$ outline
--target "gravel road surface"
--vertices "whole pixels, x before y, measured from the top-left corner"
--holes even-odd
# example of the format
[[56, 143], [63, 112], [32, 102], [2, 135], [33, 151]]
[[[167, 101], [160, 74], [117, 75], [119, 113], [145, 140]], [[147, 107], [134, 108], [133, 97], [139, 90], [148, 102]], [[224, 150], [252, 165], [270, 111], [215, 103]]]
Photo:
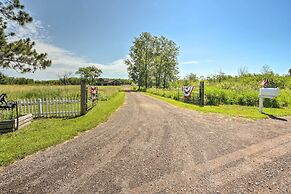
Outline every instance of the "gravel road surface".
[[128, 92], [125, 104], [116, 112], [112, 115], [108, 121], [89, 131], [81, 134], [74, 139], [35, 154], [8, 166], [0, 170], [0, 193], [170, 193], [174, 192], [179, 193], [291, 193], [291, 117], [286, 117], [282, 120], [272, 119], [254, 121], [246, 119], [226, 117], [214, 114], [205, 114], [178, 108], [163, 102], [136, 92]]

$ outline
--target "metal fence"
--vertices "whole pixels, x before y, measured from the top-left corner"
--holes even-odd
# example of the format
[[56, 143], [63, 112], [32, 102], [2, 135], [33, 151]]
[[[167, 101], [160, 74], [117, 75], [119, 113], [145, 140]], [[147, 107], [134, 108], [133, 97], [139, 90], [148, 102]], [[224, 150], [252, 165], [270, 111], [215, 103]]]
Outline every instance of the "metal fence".
[[19, 100], [17, 101], [18, 105], [18, 110], [20, 115], [32, 114], [34, 118], [39, 118], [43, 117], [48, 118], [59, 118], [80, 116], [80, 99], [76, 98], [39, 98], [37, 99], [25, 99]]

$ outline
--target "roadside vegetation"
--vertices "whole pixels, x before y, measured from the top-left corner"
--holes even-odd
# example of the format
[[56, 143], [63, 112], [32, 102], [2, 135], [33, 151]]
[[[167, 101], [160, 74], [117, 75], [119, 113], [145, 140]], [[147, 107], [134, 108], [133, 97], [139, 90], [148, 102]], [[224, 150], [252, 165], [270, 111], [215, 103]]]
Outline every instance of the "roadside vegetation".
[[106, 101], [99, 102], [96, 106], [85, 115], [77, 118], [71, 119], [38, 119], [34, 121], [28, 126], [22, 129], [12, 133], [4, 134], [0, 136], [0, 166], [6, 165], [16, 160], [24, 158], [26, 156], [49, 147], [63, 142], [77, 135], [81, 132], [91, 129], [95, 127], [99, 124], [107, 120], [110, 115], [120, 106], [124, 103], [125, 95], [122, 91], [113, 95]]
[[[291, 76], [290, 69], [286, 75], [279, 75], [274, 73], [269, 66], [264, 65], [260, 74], [249, 74], [245, 69], [239, 71], [239, 75], [235, 76], [227, 75], [221, 72], [215, 75], [211, 75], [207, 77], [198, 77], [192, 73], [185, 77], [185, 79], [181, 79], [177, 81], [170, 82], [169, 87], [164, 89], [155, 87], [142, 90], [155, 97], [157, 97], [174, 105], [204, 112], [210, 112], [219, 113], [232, 116], [237, 116], [255, 119], [263, 118], [267, 118], [271, 116], [284, 116], [291, 115]], [[279, 96], [273, 99], [264, 99], [264, 115], [258, 112], [259, 97], [258, 99], [259, 90], [262, 86], [261, 84], [262, 80], [268, 80], [270, 87], [279, 87]], [[196, 106], [199, 104], [199, 83], [202, 79], [205, 83], [205, 107]], [[182, 86], [194, 86], [191, 98], [189, 99], [184, 99], [183, 96]]]
[[[205, 105], [231, 105], [254, 106], [258, 106], [259, 101], [258, 96], [259, 92], [259, 88], [261, 88], [261, 81], [265, 79], [271, 80], [274, 85], [273, 87], [277, 87], [280, 89], [279, 96], [273, 99], [264, 99], [264, 107], [275, 108], [291, 108], [291, 76], [287, 75], [278, 75], [271, 72], [270, 73], [258, 74], [247, 74], [236, 76], [225, 75], [221, 73], [217, 75], [208, 76], [205, 80]], [[147, 89], [146, 91], [153, 94], [177, 100], [183, 98], [182, 90], [182, 86], [194, 86], [194, 89], [192, 93], [192, 98], [190, 101], [195, 103], [199, 98], [199, 78], [191, 79], [187, 77], [183, 80], [181, 80], [171, 83], [170, 87], [166, 89], [154, 88]], [[178, 94], [178, 88], [180, 89]]]
[[206, 113], [218, 113], [224, 115], [236, 117], [241, 117], [251, 119], [259, 119], [272, 118], [291, 115], [291, 109], [289, 108], [264, 108], [262, 113], [258, 112], [258, 107], [250, 106], [228, 105], [210, 106], [212, 105], [200, 107], [202, 106], [200, 106], [188, 103], [179, 101], [172, 99], [149, 93], [145, 93], [145, 94], [150, 96], [164, 101], [175, 106], [179, 107], [193, 110]]

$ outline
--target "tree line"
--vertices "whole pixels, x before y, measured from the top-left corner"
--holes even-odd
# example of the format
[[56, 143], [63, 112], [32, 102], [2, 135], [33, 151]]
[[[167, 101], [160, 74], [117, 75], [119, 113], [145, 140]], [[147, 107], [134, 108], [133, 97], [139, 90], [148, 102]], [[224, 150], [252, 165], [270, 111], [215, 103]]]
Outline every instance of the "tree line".
[[[197, 76], [197, 74], [193, 73], [188, 74], [185, 78], [170, 84], [174, 87], [185, 85], [197, 84], [200, 81], [207, 81], [207, 83], [211, 85], [215, 85], [219, 84], [226, 88], [230, 85], [234, 85], [234, 83], [239, 83], [243, 86], [247, 86], [254, 89], [261, 86], [262, 80], [268, 80], [269, 83], [272, 83], [272, 87], [278, 87], [281, 89], [287, 88], [291, 89], [291, 69], [288, 70], [287, 74], [281, 75], [274, 72], [269, 65], [264, 65], [261, 69], [260, 73], [249, 73], [246, 67], [242, 67], [238, 69], [238, 75], [228, 75], [221, 70], [216, 74], [209, 75], [205, 77], [203, 76]], [[228, 82], [230, 84], [225, 84]]]
[[[64, 80], [63, 76], [56, 80], [35, 80], [30, 78], [16, 77], [10, 77], [5, 75], [0, 72], [0, 85], [80, 85], [82, 78], [76, 77], [66, 77], [65, 80]], [[121, 85], [127, 85], [131, 84], [131, 81], [128, 79], [119, 79], [101, 78], [105, 81], [103, 82], [115, 80]], [[99, 85], [103, 84], [99, 81], [99, 79], [95, 79], [97, 80], [94, 80], [94, 84]], [[90, 84], [92, 83], [88, 82], [86, 83]]]
[[133, 44], [130, 48], [129, 58], [124, 61], [127, 66], [129, 77], [135, 83], [140, 87], [138, 88], [144, 87], [146, 88], [154, 86], [158, 88], [165, 88], [169, 87], [169, 83], [173, 81], [177, 80], [178, 70], [178, 62], [177, 57], [179, 53], [179, 48], [174, 41], [170, 40], [163, 36], [154, 36], [147, 32], [142, 32], [139, 37], [134, 38]]

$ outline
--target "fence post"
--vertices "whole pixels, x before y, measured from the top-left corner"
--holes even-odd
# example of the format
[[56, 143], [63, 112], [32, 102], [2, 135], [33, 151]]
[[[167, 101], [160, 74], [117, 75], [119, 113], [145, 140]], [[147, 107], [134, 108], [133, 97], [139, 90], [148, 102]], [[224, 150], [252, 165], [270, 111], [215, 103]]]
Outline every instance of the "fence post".
[[42, 103], [40, 97], [37, 102], [38, 102], [38, 117], [41, 118], [42, 114]]
[[204, 106], [204, 81], [201, 81], [200, 84], [199, 92], [200, 102], [200, 106]]
[[81, 80], [81, 109], [80, 113], [81, 115], [85, 115], [87, 111], [87, 95], [86, 82], [85, 80]]

